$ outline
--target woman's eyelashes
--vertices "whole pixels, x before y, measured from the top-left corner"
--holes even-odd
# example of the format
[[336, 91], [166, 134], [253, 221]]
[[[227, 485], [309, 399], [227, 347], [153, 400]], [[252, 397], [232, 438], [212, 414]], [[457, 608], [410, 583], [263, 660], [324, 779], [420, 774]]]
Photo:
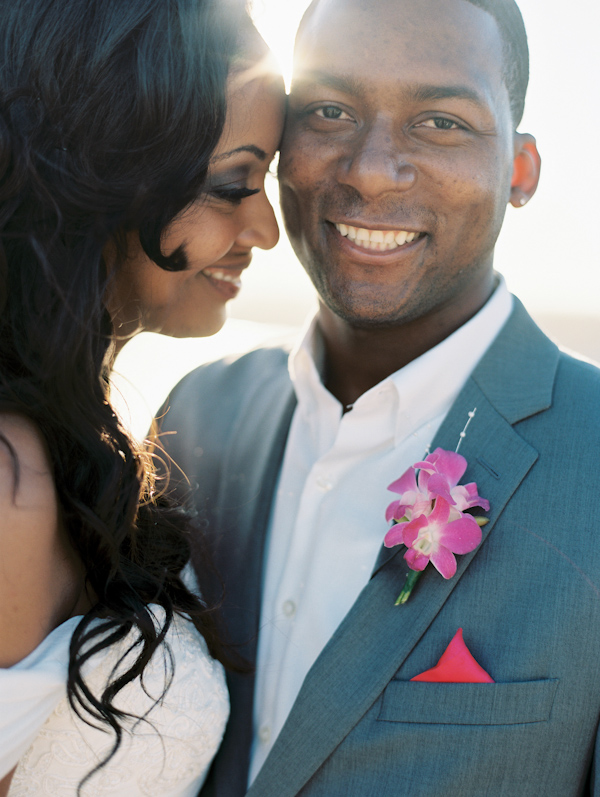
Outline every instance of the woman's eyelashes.
[[[264, 188], [265, 175], [270, 174], [269, 167], [273, 163], [274, 157], [268, 162], [261, 162], [257, 165], [239, 168], [220, 173], [213, 174], [208, 184], [206, 191], [209, 197], [226, 202], [232, 205], [238, 205], [242, 200], [260, 193]], [[259, 186], [251, 189], [247, 184]]]
[[260, 188], [253, 189], [237, 186], [224, 185], [220, 186], [215, 186], [209, 189], [209, 194], [214, 197], [228, 202], [232, 204], [238, 204], [244, 199], [254, 195], [260, 192]]

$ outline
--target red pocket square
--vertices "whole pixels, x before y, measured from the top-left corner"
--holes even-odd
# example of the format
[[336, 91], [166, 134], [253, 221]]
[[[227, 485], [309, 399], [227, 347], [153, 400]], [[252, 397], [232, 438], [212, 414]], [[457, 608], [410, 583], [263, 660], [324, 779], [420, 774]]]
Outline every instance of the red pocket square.
[[490, 676], [475, 660], [463, 640], [463, 631], [460, 627], [439, 660], [436, 666], [414, 677], [411, 681], [450, 683], [495, 683]]

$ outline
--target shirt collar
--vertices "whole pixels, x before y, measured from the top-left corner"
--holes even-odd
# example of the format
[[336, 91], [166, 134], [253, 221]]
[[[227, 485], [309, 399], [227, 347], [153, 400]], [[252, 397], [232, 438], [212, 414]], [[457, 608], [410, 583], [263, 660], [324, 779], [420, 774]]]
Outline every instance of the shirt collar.
[[[432, 419], [446, 414], [470, 375], [510, 316], [513, 302], [502, 275], [498, 275], [499, 283], [489, 300], [476, 315], [440, 343], [363, 394], [356, 403], [373, 400], [374, 394], [392, 388], [397, 395], [397, 420], [395, 434], [396, 443]], [[324, 352], [318, 325], [318, 314], [305, 325], [302, 336], [289, 357], [289, 372], [297, 395], [299, 408], [310, 416], [324, 409], [330, 417], [342, 418], [342, 406], [322, 384], [321, 375]]]
[[308, 319], [297, 344], [291, 351], [288, 362], [288, 367], [290, 375], [296, 394], [300, 411], [311, 417], [317, 412], [319, 407], [327, 409], [328, 414], [338, 418], [342, 416], [342, 407], [339, 401], [324, 387], [321, 377], [324, 360], [324, 347], [318, 324], [318, 313]]

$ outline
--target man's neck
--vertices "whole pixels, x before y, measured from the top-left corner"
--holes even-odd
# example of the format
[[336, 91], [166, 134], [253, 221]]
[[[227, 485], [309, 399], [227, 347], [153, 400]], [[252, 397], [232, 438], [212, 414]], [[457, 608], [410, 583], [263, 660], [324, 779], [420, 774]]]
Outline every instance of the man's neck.
[[386, 327], [356, 328], [339, 317], [322, 305], [319, 314], [319, 326], [323, 339], [325, 351], [323, 381], [327, 389], [346, 407], [351, 406], [360, 396], [385, 379], [440, 343], [474, 316], [484, 305], [496, 286], [494, 282], [479, 301], [457, 313], [455, 309], [445, 310], [395, 326]]

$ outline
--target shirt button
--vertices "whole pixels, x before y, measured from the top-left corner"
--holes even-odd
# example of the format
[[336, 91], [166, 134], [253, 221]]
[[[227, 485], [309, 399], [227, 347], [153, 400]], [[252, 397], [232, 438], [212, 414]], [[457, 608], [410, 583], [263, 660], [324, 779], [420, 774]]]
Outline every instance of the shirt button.
[[264, 744], [268, 744], [270, 740], [271, 736], [271, 728], [267, 725], [262, 725], [259, 730], [258, 734], [260, 741]]
[[286, 617], [290, 618], [294, 616], [296, 612], [296, 603], [292, 600], [286, 600], [282, 606], [283, 612]]
[[330, 492], [333, 488], [333, 484], [330, 479], [325, 476], [318, 476], [316, 482], [318, 488], [323, 492]]

